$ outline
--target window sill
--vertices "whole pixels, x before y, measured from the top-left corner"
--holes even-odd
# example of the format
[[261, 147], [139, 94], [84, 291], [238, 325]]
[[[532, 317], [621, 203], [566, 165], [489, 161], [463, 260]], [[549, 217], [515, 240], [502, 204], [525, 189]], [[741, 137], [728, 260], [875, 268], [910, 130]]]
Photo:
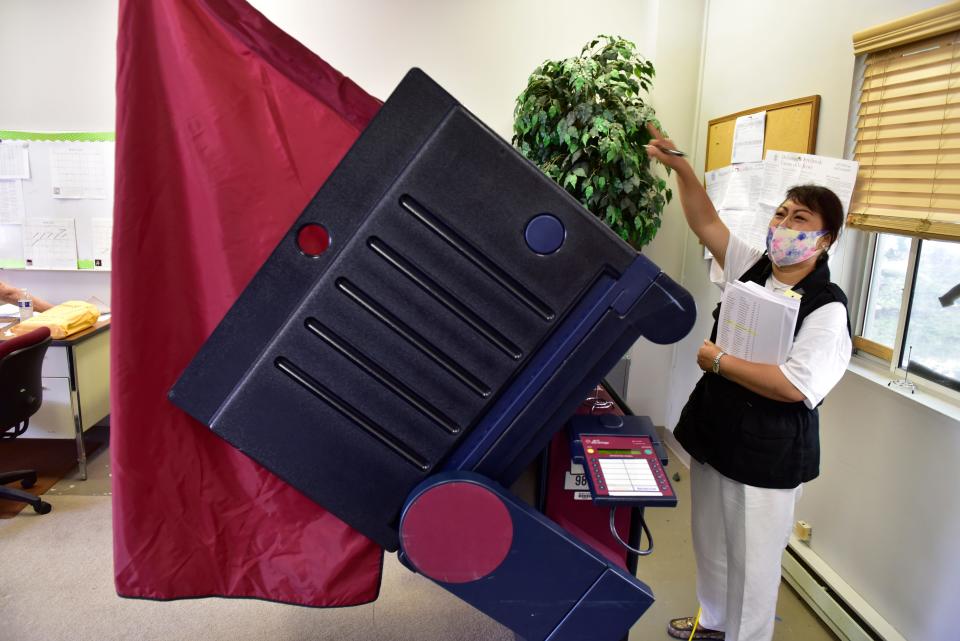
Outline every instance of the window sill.
[[888, 393], [901, 396], [908, 400], [924, 406], [950, 419], [960, 422], [960, 402], [931, 392], [927, 388], [922, 380], [916, 382], [916, 389], [914, 393], [890, 386], [891, 375], [888, 369], [871, 362], [868, 359], [854, 355], [848, 367], [848, 372], [875, 383]]

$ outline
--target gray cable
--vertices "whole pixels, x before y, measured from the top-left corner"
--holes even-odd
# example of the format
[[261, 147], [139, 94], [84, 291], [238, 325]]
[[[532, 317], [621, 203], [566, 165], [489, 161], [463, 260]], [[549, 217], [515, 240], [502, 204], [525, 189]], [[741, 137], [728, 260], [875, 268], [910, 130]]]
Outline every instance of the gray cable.
[[640, 556], [647, 556], [653, 553], [653, 542], [651, 533], [644, 519], [644, 507], [639, 508], [639, 515], [642, 532], [646, 534], [648, 542], [647, 548], [643, 550], [632, 547], [622, 539], [616, 529], [615, 518], [616, 505], [613, 505], [610, 510], [610, 529], [611, 533], [620, 544], [627, 550]]

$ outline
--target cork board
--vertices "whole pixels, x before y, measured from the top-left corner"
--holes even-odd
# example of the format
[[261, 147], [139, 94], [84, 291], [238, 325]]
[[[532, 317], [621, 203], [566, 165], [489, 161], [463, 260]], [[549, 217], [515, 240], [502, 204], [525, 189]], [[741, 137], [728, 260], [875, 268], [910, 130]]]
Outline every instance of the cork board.
[[732, 154], [733, 136], [736, 119], [741, 116], [767, 111], [764, 140], [764, 157], [768, 149], [811, 154], [815, 153], [817, 126], [819, 115], [820, 95], [807, 97], [750, 109], [709, 121], [708, 128], [705, 170], [710, 171], [730, 165]]

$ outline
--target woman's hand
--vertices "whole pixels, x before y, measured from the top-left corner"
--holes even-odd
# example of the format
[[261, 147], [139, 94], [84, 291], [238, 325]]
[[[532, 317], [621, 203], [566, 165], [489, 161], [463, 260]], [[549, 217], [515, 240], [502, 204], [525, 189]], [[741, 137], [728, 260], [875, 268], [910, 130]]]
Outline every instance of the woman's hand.
[[[734, 382], [764, 397], [780, 402], [798, 402], [804, 400], [804, 396], [785, 376], [778, 366], [750, 362], [725, 353], [720, 362], [719, 373], [724, 378]], [[697, 365], [705, 372], [712, 372], [714, 359], [722, 350], [709, 340], [705, 340], [697, 352]]]
[[696, 176], [691, 166], [684, 158], [665, 153], [660, 149], [675, 149], [673, 142], [667, 138], [649, 121], [646, 126], [651, 136], [651, 143], [645, 147], [648, 157], [656, 159], [665, 166], [675, 171], [680, 199], [686, 221], [694, 233], [713, 255], [719, 266], [723, 268], [730, 231], [719, 217], [703, 185]]
[[697, 355], [697, 362], [701, 370], [710, 372], [713, 368], [713, 362], [716, 357], [721, 351], [717, 345], [708, 340], [704, 340], [703, 344], [699, 349]]
[[653, 123], [647, 122], [646, 127], [651, 136], [651, 141], [645, 148], [648, 156], [657, 160], [666, 166], [676, 171], [679, 171], [685, 168], [689, 168], [689, 164], [684, 158], [665, 153], [661, 150], [666, 149], [677, 149], [672, 140], [665, 138], [664, 136]]

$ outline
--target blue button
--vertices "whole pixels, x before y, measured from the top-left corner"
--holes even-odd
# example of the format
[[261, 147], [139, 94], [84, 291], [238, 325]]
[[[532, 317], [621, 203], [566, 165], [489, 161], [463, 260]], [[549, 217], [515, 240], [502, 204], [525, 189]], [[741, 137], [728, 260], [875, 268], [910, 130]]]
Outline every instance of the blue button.
[[528, 222], [525, 231], [525, 239], [529, 248], [537, 254], [545, 255], [554, 253], [561, 247], [565, 239], [566, 232], [562, 222], [556, 217], [550, 214], [544, 213], [536, 216]]

